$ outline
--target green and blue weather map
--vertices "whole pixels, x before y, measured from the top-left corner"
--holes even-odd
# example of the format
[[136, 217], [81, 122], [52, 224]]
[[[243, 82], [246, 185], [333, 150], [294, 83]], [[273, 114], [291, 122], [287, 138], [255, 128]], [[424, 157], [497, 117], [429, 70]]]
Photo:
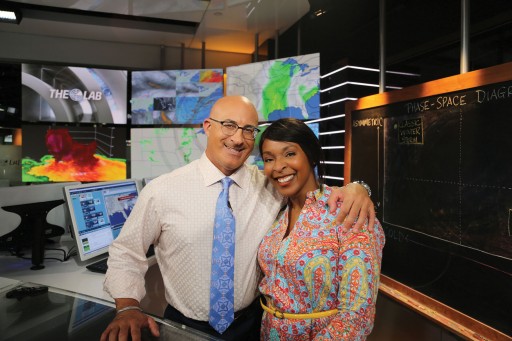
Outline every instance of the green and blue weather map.
[[131, 128], [131, 177], [139, 179], [147, 177], [154, 177], [168, 172], [183, 166], [200, 157], [206, 148], [206, 136], [202, 128], [164, 128], [166, 127], [152, 128]]
[[280, 118], [291, 117], [304, 120], [320, 118], [320, 57], [319, 53], [305, 55], [260, 62], [226, 68], [226, 95], [243, 95], [249, 98], [256, 106], [259, 116], [259, 121], [273, 121]]

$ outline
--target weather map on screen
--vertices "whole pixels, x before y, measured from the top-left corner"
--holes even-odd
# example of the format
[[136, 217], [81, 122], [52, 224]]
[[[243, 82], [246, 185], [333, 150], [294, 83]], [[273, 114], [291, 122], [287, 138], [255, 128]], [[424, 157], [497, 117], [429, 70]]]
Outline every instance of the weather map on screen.
[[107, 212], [109, 212], [108, 217], [112, 225], [119, 225], [124, 224], [127, 218], [130, 214], [136, 202], [137, 196], [126, 196], [122, 198], [122, 201], [118, 199], [120, 198], [108, 197], [105, 198], [105, 205], [107, 209]]
[[272, 121], [282, 118], [291, 117], [299, 119], [309, 119], [320, 118], [320, 57], [319, 53], [266, 61], [230, 67], [226, 68], [227, 79], [226, 84], [226, 95], [243, 95], [249, 98], [255, 105], [258, 111], [260, 121]]
[[126, 129], [113, 127], [87, 127], [83, 126], [79, 127], [32, 125], [23, 125], [22, 130], [24, 136], [30, 136], [30, 140], [25, 138], [22, 146], [22, 182], [46, 182], [79, 181], [83, 182], [96, 181], [121, 180], [126, 178]]
[[[207, 138], [202, 128], [131, 128], [131, 177], [137, 179], [152, 178], [173, 170], [185, 165], [194, 160], [199, 159], [206, 148]], [[263, 169], [263, 162], [259, 154], [257, 146], [259, 142], [259, 134], [255, 141], [255, 146], [246, 163], [257, 165], [261, 169]], [[308, 125], [315, 133], [318, 137], [319, 123], [313, 123]], [[262, 132], [266, 126], [261, 126]]]
[[211, 108], [217, 99], [223, 96], [223, 69], [202, 69], [198, 70], [174, 70], [152, 71], [132, 71], [131, 124], [143, 125], [148, 124], [201, 124], [208, 116]]
[[138, 179], [153, 177], [157, 176], [178, 168], [189, 163], [193, 160], [198, 159], [206, 148], [206, 136], [202, 128], [131, 128], [131, 177]]

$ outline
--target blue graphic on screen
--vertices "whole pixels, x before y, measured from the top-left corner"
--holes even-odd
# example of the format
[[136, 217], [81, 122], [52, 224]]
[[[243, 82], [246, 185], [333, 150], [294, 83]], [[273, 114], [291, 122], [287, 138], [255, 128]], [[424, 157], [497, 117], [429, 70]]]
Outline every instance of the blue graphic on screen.
[[78, 229], [79, 236], [84, 252], [93, 252], [97, 247], [103, 247], [108, 244], [118, 236], [126, 220], [132, 211], [138, 197], [138, 191], [135, 183], [131, 182], [116, 184], [107, 184], [90, 187], [78, 188], [70, 191], [70, 195], [74, 216]]

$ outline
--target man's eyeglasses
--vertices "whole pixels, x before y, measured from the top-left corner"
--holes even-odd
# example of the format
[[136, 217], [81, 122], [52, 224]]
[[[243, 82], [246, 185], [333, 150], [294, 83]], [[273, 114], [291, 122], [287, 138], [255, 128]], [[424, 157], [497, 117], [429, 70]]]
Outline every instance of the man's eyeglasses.
[[235, 134], [238, 129], [242, 129], [242, 134], [245, 139], [254, 140], [260, 130], [260, 129], [257, 128], [253, 126], [249, 125], [242, 127], [241, 127], [236, 123], [232, 121], [228, 120], [224, 121], [219, 121], [215, 119], [211, 118], [208, 118], [208, 119], [221, 124], [221, 129], [223, 133], [229, 136], [231, 136]]

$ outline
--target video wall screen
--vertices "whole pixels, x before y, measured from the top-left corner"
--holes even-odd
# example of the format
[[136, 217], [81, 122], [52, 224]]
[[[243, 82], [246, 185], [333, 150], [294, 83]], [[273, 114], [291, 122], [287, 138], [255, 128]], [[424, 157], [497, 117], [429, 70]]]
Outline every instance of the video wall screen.
[[131, 138], [131, 178], [141, 179], [158, 176], [183, 166], [200, 157], [206, 148], [206, 136], [202, 127], [198, 128], [132, 128], [130, 132]]
[[259, 121], [272, 121], [282, 118], [292, 117], [299, 119], [314, 119], [320, 117], [320, 53], [306, 55], [259, 62], [226, 68], [226, 95], [243, 95], [249, 98], [256, 107], [259, 115]]
[[21, 146], [13, 145], [4, 145], [0, 144], [0, 187], [7, 187], [11, 185], [21, 183]]
[[[6, 147], [4, 154], [13, 154], [9, 159], [16, 159], [21, 169], [17, 175], [10, 170], [4, 180], [10, 183], [25, 182], [61, 182], [78, 181], [82, 182], [120, 180], [128, 176], [139, 179], [152, 178], [180, 167], [200, 157], [206, 148], [206, 137], [201, 125], [208, 116], [214, 103], [225, 94], [223, 69], [132, 71], [44, 64], [0, 64], [0, 73], [10, 75], [7, 83], [0, 81], [0, 90], [17, 89], [17, 94], [0, 97], [0, 124], [22, 128], [25, 137], [23, 145], [16, 148]], [[308, 121], [319, 117], [319, 54], [311, 54], [227, 68], [226, 95], [240, 94], [249, 97], [258, 109], [260, 122], [264, 123], [283, 117], [294, 117]], [[263, 164], [256, 147], [247, 162], [262, 168]], [[318, 124], [310, 126], [318, 131]]]
[[[187, 164], [194, 160], [199, 159], [206, 148], [207, 138], [202, 127], [192, 128], [133, 128], [130, 130], [131, 140], [131, 178], [140, 179], [155, 177], [171, 171]], [[259, 169], [263, 169], [263, 162], [258, 150], [259, 138], [266, 126], [262, 126], [260, 134], [256, 138], [254, 148], [246, 163], [257, 165]], [[315, 133], [318, 138], [319, 130], [319, 123], [313, 123], [308, 125]]]
[[132, 92], [131, 97], [131, 123], [135, 125], [178, 124], [200, 124], [209, 116], [210, 110], [216, 100], [223, 96], [224, 92], [223, 69], [200, 69], [198, 70], [135, 71], [131, 73]]
[[22, 64], [21, 69], [22, 95], [22, 120], [26, 122], [62, 122], [120, 124], [127, 124], [127, 71], [67, 66], [28, 64]]
[[22, 182], [49, 182], [78, 181], [82, 182], [116, 180], [126, 179], [126, 127], [105, 127], [83, 126], [77, 127], [37, 125], [22, 125], [23, 136], [22, 151]]

